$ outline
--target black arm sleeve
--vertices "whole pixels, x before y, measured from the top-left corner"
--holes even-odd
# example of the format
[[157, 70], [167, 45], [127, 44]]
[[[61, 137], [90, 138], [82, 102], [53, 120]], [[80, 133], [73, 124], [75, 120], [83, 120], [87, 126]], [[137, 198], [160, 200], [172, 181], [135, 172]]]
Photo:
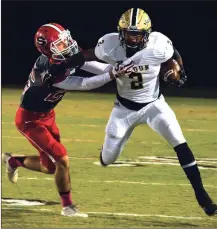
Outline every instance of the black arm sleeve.
[[176, 82], [178, 82], [178, 86], [180, 86], [184, 85], [187, 80], [187, 76], [185, 72], [185, 70], [183, 64], [182, 58], [180, 54], [176, 48], [174, 46], [174, 53], [172, 58], [173, 58], [177, 61], [180, 66], [181, 70], [180, 71], [180, 80]]
[[179, 64], [180, 65], [182, 66], [183, 64], [182, 58], [180, 54], [176, 48], [174, 46], [174, 53], [172, 57], [172, 58], [176, 60]]
[[70, 57], [64, 62], [63, 62], [60, 64], [55, 64], [50, 66], [49, 73], [53, 76], [57, 76], [65, 73], [66, 69], [80, 67], [84, 65], [85, 61], [84, 57], [82, 53], [83, 52], [80, 52]]
[[72, 56], [67, 59], [65, 64], [65, 68], [71, 68], [80, 67], [84, 65], [85, 61], [84, 56], [82, 52], [80, 52]]

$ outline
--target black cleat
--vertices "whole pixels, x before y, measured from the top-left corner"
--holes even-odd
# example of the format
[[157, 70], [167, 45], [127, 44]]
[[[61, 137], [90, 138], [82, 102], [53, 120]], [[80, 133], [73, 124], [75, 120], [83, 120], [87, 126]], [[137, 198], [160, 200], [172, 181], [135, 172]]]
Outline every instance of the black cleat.
[[209, 216], [217, 215], [217, 205], [215, 203], [211, 203], [213, 204], [203, 207], [204, 212]]
[[208, 216], [212, 216], [217, 214], [217, 206], [212, 200], [209, 196], [207, 192], [204, 189], [203, 192], [201, 192], [196, 194], [196, 198], [198, 202], [198, 203], [202, 208], [204, 211]]

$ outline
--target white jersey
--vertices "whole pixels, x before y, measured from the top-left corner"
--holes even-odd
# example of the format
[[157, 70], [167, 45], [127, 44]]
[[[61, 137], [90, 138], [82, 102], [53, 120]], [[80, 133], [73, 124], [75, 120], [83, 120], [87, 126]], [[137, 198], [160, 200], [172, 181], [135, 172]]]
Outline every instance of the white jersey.
[[116, 79], [117, 86], [118, 92], [120, 96], [129, 100], [139, 103], [147, 103], [153, 101], [158, 98], [159, 92], [159, 74], [161, 63], [165, 62], [172, 57], [174, 51], [171, 40], [167, 37], [161, 33], [157, 32], [152, 32], [149, 37], [149, 40], [147, 44], [147, 47], [138, 52], [130, 58], [127, 58], [125, 49], [120, 45], [119, 34], [117, 33], [113, 33], [107, 34], [99, 39], [97, 46], [95, 48], [95, 53], [96, 57], [114, 66], [116, 62], [122, 60], [126, 63], [132, 60], [135, 64], [134, 72], [130, 73], [129, 77], [124, 76]]

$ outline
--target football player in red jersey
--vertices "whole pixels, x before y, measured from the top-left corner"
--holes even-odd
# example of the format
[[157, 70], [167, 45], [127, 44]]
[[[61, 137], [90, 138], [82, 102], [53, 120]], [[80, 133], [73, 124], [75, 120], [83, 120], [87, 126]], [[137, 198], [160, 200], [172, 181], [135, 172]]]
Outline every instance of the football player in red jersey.
[[[23, 167], [27, 169], [48, 174], [54, 174], [56, 186], [60, 196], [62, 205], [62, 209], [61, 214], [67, 216], [74, 216], [87, 217], [88, 215], [80, 212], [76, 209], [72, 201], [71, 192], [71, 187], [69, 171], [69, 161], [66, 149], [60, 141], [60, 133], [55, 121], [55, 115], [54, 108], [62, 99], [67, 90], [90, 90], [101, 86], [118, 76], [118, 74], [130, 71], [134, 64], [129, 64], [120, 68], [115, 68], [107, 64], [100, 63], [95, 61], [89, 62], [85, 62], [85, 58], [78, 46], [76, 41], [72, 39], [69, 30], [64, 29], [61, 25], [54, 23], [49, 23], [40, 27], [35, 36], [35, 45], [42, 55], [37, 59], [35, 63], [23, 92], [20, 105], [16, 112], [15, 123], [17, 128], [39, 152], [39, 156], [15, 156], [7, 152], [3, 154], [3, 160], [6, 165], [6, 170], [8, 177], [11, 182], [16, 183], [18, 178], [18, 167]], [[85, 78], [74, 75], [76, 68], [80, 68], [98, 75], [89, 78]]]

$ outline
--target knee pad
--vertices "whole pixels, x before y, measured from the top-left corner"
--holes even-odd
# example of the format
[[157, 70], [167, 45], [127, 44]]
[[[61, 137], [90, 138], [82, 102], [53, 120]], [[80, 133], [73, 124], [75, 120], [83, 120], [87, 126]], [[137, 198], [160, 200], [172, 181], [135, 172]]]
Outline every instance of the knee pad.
[[123, 138], [126, 132], [129, 127], [129, 126], [126, 122], [125, 120], [119, 120], [118, 124], [117, 122], [112, 122], [107, 125], [106, 128], [105, 132], [113, 138], [119, 138], [119, 139]]

